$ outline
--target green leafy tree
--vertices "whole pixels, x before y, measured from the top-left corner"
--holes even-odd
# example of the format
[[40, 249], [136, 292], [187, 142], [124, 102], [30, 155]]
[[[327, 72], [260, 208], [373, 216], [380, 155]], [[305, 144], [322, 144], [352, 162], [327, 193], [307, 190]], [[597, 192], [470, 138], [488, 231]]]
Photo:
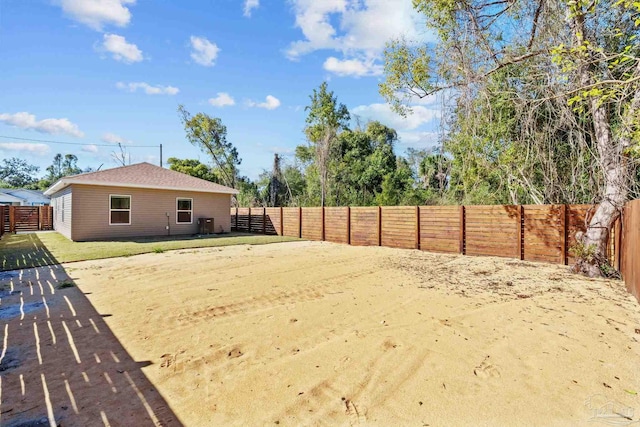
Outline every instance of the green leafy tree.
[[210, 156], [214, 166], [212, 172], [215, 176], [216, 182], [235, 188], [238, 184], [239, 179], [238, 168], [241, 163], [237, 150], [231, 143], [227, 141], [227, 129], [220, 119], [212, 117], [204, 113], [199, 113], [193, 116], [180, 104], [178, 111], [185, 130], [187, 139], [195, 146], [199, 148], [206, 154]]
[[453, 155], [450, 187], [465, 197], [469, 194], [496, 194], [496, 202], [507, 198], [514, 202], [525, 200], [543, 201], [591, 195], [599, 205], [584, 235], [577, 236], [585, 252], [595, 255], [577, 260], [576, 270], [594, 277], [607, 270], [606, 249], [609, 231], [634, 185], [635, 151], [639, 150], [640, 60], [637, 42], [640, 4], [625, 0], [613, 2], [576, 0], [568, 1], [522, 0], [499, 2], [488, 0], [414, 0], [414, 8], [426, 17], [427, 24], [440, 38], [436, 45], [417, 45], [401, 39], [390, 43], [385, 53], [385, 80], [380, 87], [381, 94], [401, 113], [408, 114], [412, 97], [422, 98], [438, 93], [454, 94], [450, 131], [445, 146]]
[[418, 171], [419, 175], [422, 179], [425, 188], [433, 190], [441, 195], [447, 190], [449, 177], [449, 173], [451, 166], [451, 160], [443, 154], [433, 153], [424, 156], [419, 164]]
[[52, 164], [46, 168], [47, 174], [48, 172], [47, 178], [49, 182], [53, 183], [59, 179], [64, 176], [63, 173], [63, 167], [64, 157], [59, 153], [54, 156]]
[[327, 83], [323, 82], [318, 89], [314, 89], [313, 93], [310, 97], [312, 103], [304, 109], [308, 112], [306, 123], [305, 133], [315, 150], [315, 163], [320, 183], [320, 205], [324, 207], [325, 203], [331, 148], [341, 130], [347, 129], [350, 118], [348, 110], [344, 104], [338, 104], [337, 98], [332, 92], [328, 91]]
[[258, 185], [249, 179], [245, 177], [239, 177], [236, 182], [239, 192], [239, 193], [236, 197], [237, 206], [250, 207], [260, 205], [260, 197], [259, 192]]
[[217, 182], [217, 176], [211, 172], [211, 168], [205, 164], [196, 159], [182, 159], [171, 157], [166, 160], [168, 161], [169, 169], [176, 171], [195, 177], [213, 182]]
[[407, 159], [398, 156], [396, 167], [390, 172], [385, 175], [381, 185], [381, 190], [376, 199], [377, 204], [382, 205], [423, 205], [427, 196], [425, 191], [417, 186], [415, 176]]
[[91, 171], [89, 168], [85, 172], [77, 166], [78, 158], [73, 154], [68, 154], [62, 155], [61, 153], [57, 153], [54, 157], [51, 165], [46, 168], [47, 173], [45, 177], [44, 177], [31, 187], [43, 190], [49, 187], [57, 181], [65, 176], [69, 176]]
[[68, 176], [77, 174], [82, 173], [82, 169], [77, 166], [78, 159], [76, 155], [70, 154], [66, 154], [62, 162], [62, 176]]
[[17, 188], [28, 187], [34, 184], [37, 180], [35, 174], [39, 171], [39, 167], [29, 164], [26, 160], [14, 157], [7, 159], [3, 159], [0, 168], [0, 186]]
[[286, 187], [286, 191], [287, 197], [285, 203], [286, 206], [300, 206], [305, 194], [306, 187], [306, 183], [304, 175], [300, 169], [294, 165], [286, 165], [283, 170], [283, 180]]

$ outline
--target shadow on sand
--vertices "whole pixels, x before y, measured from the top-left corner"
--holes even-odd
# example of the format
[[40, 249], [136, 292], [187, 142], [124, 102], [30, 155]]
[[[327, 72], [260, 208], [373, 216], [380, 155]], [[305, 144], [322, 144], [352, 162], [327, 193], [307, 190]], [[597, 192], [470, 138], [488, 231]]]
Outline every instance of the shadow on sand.
[[181, 426], [180, 422], [167, 403], [143, 373], [142, 368], [151, 364], [147, 361], [135, 361], [111, 331], [104, 318], [111, 315], [98, 313], [64, 269], [43, 246], [34, 248], [34, 253], [26, 256], [36, 257], [53, 265], [46, 267], [0, 272], [0, 425], [9, 427], [26, 426], [87, 426], [91, 425], [132, 426]]

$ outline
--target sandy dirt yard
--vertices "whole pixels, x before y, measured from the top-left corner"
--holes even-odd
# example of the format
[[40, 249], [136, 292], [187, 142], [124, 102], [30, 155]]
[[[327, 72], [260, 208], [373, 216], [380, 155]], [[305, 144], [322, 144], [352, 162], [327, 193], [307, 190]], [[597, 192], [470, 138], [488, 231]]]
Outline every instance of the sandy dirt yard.
[[[0, 336], [4, 337], [0, 366], [0, 425], [16, 426], [37, 420], [40, 424], [134, 426], [301, 425], [526, 426], [631, 424], [640, 420], [640, 305], [624, 291], [623, 282], [587, 279], [570, 274], [566, 267], [495, 258], [468, 257], [372, 247], [356, 247], [315, 242], [296, 242], [257, 246], [242, 246], [166, 252], [1, 274], [3, 289], [0, 311]], [[60, 287], [68, 275], [77, 286]]]

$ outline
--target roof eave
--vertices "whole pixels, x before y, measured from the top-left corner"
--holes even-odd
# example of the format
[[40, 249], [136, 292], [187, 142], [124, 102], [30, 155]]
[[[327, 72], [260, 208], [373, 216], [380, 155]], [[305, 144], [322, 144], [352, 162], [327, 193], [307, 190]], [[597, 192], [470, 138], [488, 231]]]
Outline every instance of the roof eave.
[[66, 180], [62, 179], [61, 179], [57, 181], [46, 190], [42, 193], [42, 194], [46, 196], [50, 196], [57, 192], [66, 187]]
[[[2, 193], [6, 198], [5, 200], [7, 201], [16, 202], [25, 202], [26, 200], [7, 193]], [[1, 196], [0, 196], [0, 198], [5, 198]], [[11, 200], [12, 199], [14, 200]]]
[[109, 182], [101, 182], [77, 180], [69, 180], [61, 179], [43, 193], [45, 195], [51, 195], [63, 189], [69, 185], [75, 184], [82, 185], [107, 186], [105, 187], [125, 187], [151, 189], [173, 191], [186, 191], [207, 193], [237, 195], [240, 191], [230, 188], [227, 190], [212, 190], [192, 188], [172, 187], [168, 188], [168, 187], [148, 185], [132, 184]]

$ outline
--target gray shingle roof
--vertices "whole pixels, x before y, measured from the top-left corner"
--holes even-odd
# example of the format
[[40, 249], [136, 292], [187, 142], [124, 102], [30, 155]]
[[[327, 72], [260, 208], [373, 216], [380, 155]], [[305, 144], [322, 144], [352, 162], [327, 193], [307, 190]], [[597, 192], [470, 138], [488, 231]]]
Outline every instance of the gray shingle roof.
[[228, 187], [157, 166], [145, 162], [137, 164], [65, 177], [61, 179], [45, 191], [45, 195], [50, 195], [69, 185], [74, 184], [118, 186], [144, 188], [165, 189], [231, 194], [237, 194], [238, 190]]

